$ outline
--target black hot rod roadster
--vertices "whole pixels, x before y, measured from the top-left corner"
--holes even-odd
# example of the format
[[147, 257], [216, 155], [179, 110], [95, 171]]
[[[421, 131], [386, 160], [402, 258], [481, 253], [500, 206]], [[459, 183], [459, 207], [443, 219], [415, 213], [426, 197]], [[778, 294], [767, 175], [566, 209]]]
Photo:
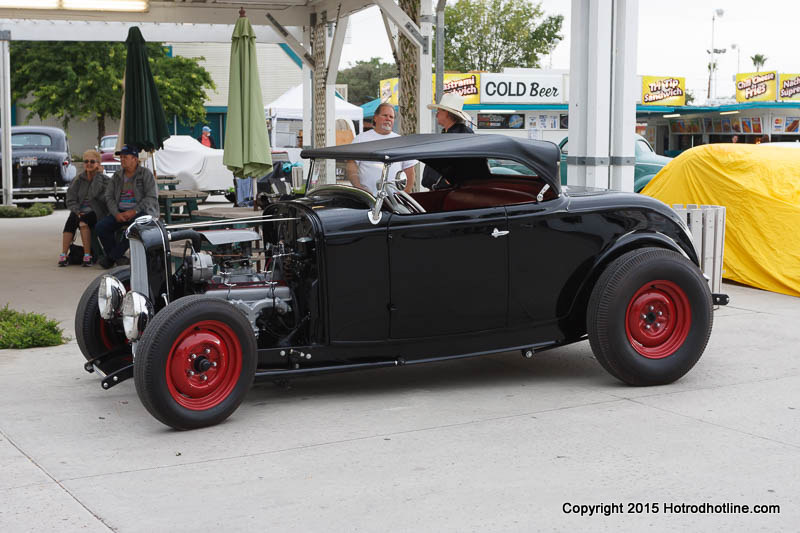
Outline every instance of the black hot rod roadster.
[[[76, 334], [89, 371], [98, 370], [107, 389], [132, 375], [142, 404], [160, 421], [179, 430], [201, 427], [221, 422], [239, 406], [255, 378], [282, 379], [317, 373], [406, 365], [517, 350], [528, 358], [540, 350], [588, 339], [599, 362], [612, 375], [631, 385], [669, 384], [689, 371], [703, 353], [712, 328], [713, 303], [726, 303], [726, 295], [711, 295], [685, 224], [669, 207], [654, 199], [630, 193], [562, 189], [557, 168], [559, 149], [553, 144], [492, 135], [411, 135], [388, 140], [303, 151], [302, 156], [312, 160], [305, 196], [269, 204], [260, 216], [226, 221], [233, 229], [220, 229], [211, 222], [169, 227], [146, 216], [130, 225], [131, 263], [95, 280], [84, 292], [76, 313]], [[407, 195], [389, 174], [392, 163], [414, 159], [435, 168], [453, 187]], [[383, 167], [377, 195], [345, 185], [322, 184], [335, 174], [335, 161], [368, 160]]]

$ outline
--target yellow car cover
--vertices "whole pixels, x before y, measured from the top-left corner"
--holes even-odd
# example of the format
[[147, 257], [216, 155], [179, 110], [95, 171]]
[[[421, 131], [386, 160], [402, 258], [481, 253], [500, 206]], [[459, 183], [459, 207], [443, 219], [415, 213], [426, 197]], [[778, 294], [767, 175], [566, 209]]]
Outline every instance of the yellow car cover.
[[711, 144], [693, 148], [683, 153], [665, 166], [641, 192], [671, 205], [676, 204], [719, 205], [726, 207], [726, 222], [722, 277], [758, 288], [800, 297], [800, 147], [773, 145]]

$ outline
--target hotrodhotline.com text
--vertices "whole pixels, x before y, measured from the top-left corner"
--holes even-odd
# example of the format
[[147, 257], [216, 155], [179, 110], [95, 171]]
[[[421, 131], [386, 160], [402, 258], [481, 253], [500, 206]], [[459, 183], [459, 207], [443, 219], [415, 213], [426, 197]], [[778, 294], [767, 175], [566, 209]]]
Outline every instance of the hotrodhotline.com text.
[[728, 503], [715, 504], [706, 502], [698, 504], [693, 504], [670, 502], [661, 503], [657, 502], [644, 503], [638, 502], [616, 503], [581, 504], [565, 502], [562, 507], [562, 511], [566, 514], [578, 514], [582, 516], [609, 516], [613, 514], [780, 514], [780, 506], [763, 504], [752, 505]]

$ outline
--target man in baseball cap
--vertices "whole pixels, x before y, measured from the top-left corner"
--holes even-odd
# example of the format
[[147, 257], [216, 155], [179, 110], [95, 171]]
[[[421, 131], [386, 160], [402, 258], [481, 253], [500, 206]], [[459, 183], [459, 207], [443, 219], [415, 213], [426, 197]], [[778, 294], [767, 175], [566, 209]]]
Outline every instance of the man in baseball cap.
[[211, 135], [211, 129], [209, 126], [205, 126], [202, 128], [202, 132], [200, 136], [197, 140], [202, 144], [210, 148], [216, 148], [216, 145], [212, 136]]
[[121, 169], [116, 171], [105, 188], [105, 202], [110, 214], [99, 221], [96, 226], [96, 232], [104, 250], [104, 255], [99, 262], [104, 268], [111, 268], [115, 263], [122, 264], [126, 262], [123, 256], [128, 249], [129, 243], [127, 238], [123, 238], [120, 242], [116, 242], [115, 235], [117, 230], [127, 225], [136, 218], [144, 215], [159, 216], [159, 211], [157, 189], [153, 172], [139, 164], [139, 146], [125, 144], [115, 154], [120, 157]]

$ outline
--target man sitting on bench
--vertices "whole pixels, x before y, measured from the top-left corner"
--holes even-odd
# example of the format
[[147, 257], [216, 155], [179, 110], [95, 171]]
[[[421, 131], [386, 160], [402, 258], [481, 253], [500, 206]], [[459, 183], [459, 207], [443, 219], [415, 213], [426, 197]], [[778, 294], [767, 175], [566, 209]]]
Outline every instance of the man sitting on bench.
[[116, 171], [106, 187], [105, 200], [110, 214], [97, 223], [96, 232], [105, 252], [104, 256], [99, 262], [102, 267], [108, 269], [116, 263], [120, 264], [124, 263], [123, 256], [129, 245], [127, 238], [116, 243], [115, 234], [117, 230], [127, 225], [136, 218], [144, 215], [159, 216], [158, 194], [155, 179], [151, 171], [139, 164], [139, 147], [125, 144], [115, 154], [120, 156], [121, 169]]

